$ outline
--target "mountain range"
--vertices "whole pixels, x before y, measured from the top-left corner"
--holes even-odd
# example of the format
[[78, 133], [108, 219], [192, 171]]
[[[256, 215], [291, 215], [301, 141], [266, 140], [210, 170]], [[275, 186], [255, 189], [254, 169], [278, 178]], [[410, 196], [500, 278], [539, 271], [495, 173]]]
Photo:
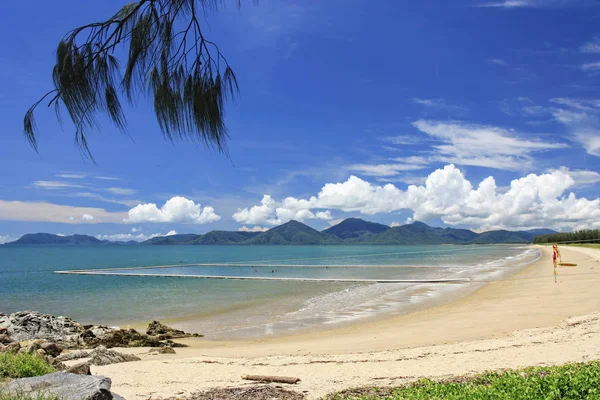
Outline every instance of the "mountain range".
[[557, 233], [549, 229], [536, 229], [521, 231], [496, 230], [478, 233], [465, 229], [431, 227], [426, 224], [419, 222], [393, 227], [356, 218], [350, 218], [320, 232], [300, 222], [291, 221], [263, 232], [221, 231], [211, 231], [205, 234], [182, 234], [160, 237], [155, 237], [140, 243], [131, 241], [127, 242], [112, 242], [85, 235], [62, 236], [45, 233], [27, 234], [7, 245], [46, 244], [91, 245], [121, 244], [130, 245], [306, 245], [329, 245], [352, 244], [387, 245], [471, 244], [518, 243], [531, 243], [536, 236]]

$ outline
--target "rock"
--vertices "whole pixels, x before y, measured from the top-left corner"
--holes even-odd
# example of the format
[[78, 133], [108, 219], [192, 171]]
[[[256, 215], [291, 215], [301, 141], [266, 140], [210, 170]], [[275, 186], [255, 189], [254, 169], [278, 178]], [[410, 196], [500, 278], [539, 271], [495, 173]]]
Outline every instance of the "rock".
[[20, 343], [16, 342], [12, 342], [14, 343], [9, 343], [8, 345], [1, 347], [0, 348], [0, 353], [11, 353], [16, 354], [20, 351], [21, 347]]
[[52, 342], [59, 343], [74, 343], [79, 335], [84, 330], [82, 326], [70, 318], [61, 316], [56, 317], [54, 316], [31, 311], [15, 312], [9, 315], [0, 315], [0, 329], [6, 329], [6, 331], [11, 337], [13, 341], [22, 341], [36, 339], [45, 339]]
[[42, 345], [46, 344], [48, 342], [47, 341], [40, 339], [36, 339], [38, 340], [28, 340], [20, 342], [21, 346], [20, 353], [24, 353], [33, 354], [37, 352], [35, 351], [42, 349]]
[[43, 349], [39, 348], [33, 353], [36, 357], [42, 359], [40, 360], [48, 361], [47, 355], [45, 351]]
[[86, 348], [94, 348], [100, 345], [107, 347], [141, 347], [184, 346], [172, 343], [171, 338], [190, 337], [196, 337], [201, 335], [187, 333], [171, 328], [156, 321], [151, 324], [150, 331], [155, 332], [161, 331], [167, 333], [155, 335], [150, 335], [138, 332], [133, 329], [116, 329], [101, 325], [97, 326], [91, 325], [82, 325], [67, 317], [57, 317], [30, 311], [24, 311], [8, 315], [0, 314], [0, 343], [8, 338], [14, 342], [28, 342], [27, 344], [22, 344], [23, 352], [33, 353], [38, 349], [37, 345], [30, 346], [29, 341], [36, 340], [43, 340], [40, 345], [47, 342], [56, 344], [57, 348], [49, 344], [49, 348], [44, 348], [49, 356], [57, 356], [63, 349]]
[[58, 345], [54, 343], [45, 343], [41, 345], [41, 347], [46, 353], [48, 355], [52, 357], [56, 357], [60, 355], [62, 353], [63, 349]]
[[72, 351], [67, 353], [63, 353], [56, 358], [58, 360], [62, 362], [63, 361], [68, 361], [82, 358], [86, 358], [90, 357], [90, 352], [85, 351], [81, 350], [82, 351]]
[[68, 369], [67, 365], [64, 364], [60, 361], [54, 358], [50, 357], [48, 357], [48, 363], [57, 370], [62, 371], [64, 371]]
[[0, 344], [8, 344], [12, 342], [11, 338], [10, 337], [7, 333], [4, 333], [0, 334]]
[[149, 353], [168, 354], [176, 354], [175, 350], [171, 347], [168, 347], [164, 346], [166, 347], [154, 348], [150, 349]]
[[113, 329], [102, 327], [98, 327], [98, 329], [89, 330], [85, 337], [81, 334], [82, 344], [86, 347], [95, 347], [101, 345], [108, 348], [117, 347], [160, 347], [165, 345], [158, 338], [142, 334], [133, 329]]
[[90, 365], [89, 362], [82, 362], [67, 368], [65, 372], [84, 375], [91, 375]]
[[202, 337], [202, 335], [189, 333], [183, 332], [185, 331], [175, 329], [163, 324], [158, 321], [152, 321], [147, 327], [146, 334], [153, 336], [158, 336], [158, 340], [164, 340], [177, 338], [196, 337]]
[[42, 376], [29, 378], [22, 378], [9, 383], [5, 390], [9, 397], [12, 395], [21, 398], [58, 398], [62, 400], [112, 400], [120, 397], [114, 397], [110, 391], [111, 385], [111, 381], [108, 377], [75, 374], [63, 372], [59, 372]]
[[134, 355], [124, 354], [113, 350], [109, 350], [103, 346], [99, 346], [90, 353], [91, 357], [90, 364], [99, 366], [108, 365], [116, 363], [135, 361], [141, 360], [140, 358]]

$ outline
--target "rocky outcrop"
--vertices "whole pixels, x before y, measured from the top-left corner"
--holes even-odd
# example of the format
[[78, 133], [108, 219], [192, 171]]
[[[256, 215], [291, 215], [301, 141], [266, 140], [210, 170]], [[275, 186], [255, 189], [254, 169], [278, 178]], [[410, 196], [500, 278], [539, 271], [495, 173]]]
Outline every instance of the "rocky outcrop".
[[18, 379], [8, 384], [5, 390], [8, 397], [13, 396], [21, 398], [34, 398], [38, 399], [49, 398], [58, 398], [62, 400], [106, 400], [121, 399], [121, 397], [110, 392], [111, 385], [111, 381], [108, 377], [85, 375], [59, 372], [38, 377]]
[[[148, 327], [148, 333], [141, 333], [133, 329], [116, 329], [101, 325], [97, 326], [80, 324], [69, 317], [55, 316], [29, 311], [8, 314], [0, 314], [0, 351], [5, 351], [5, 345], [9, 343], [20, 342], [22, 347], [28, 347], [26, 352], [34, 352], [41, 347], [30, 348], [30, 341], [43, 340], [53, 344], [44, 349], [47, 355], [55, 357], [64, 349], [91, 348], [102, 346], [109, 348], [116, 347], [183, 347], [170, 339], [203, 336], [198, 334], [192, 334], [171, 328], [154, 320]], [[24, 346], [23, 342], [27, 342]]]
[[195, 333], [187, 333], [181, 330], [175, 329], [163, 324], [158, 321], [152, 321], [147, 327], [146, 334], [159, 337], [160, 340], [168, 339], [172, 339], [192, 337], [202, 337], [202, 335]]
[[90, 353], [91, 357], [90, 364], [100, 366], [113, 364], [117, 363], [134, 361], [138, 361], [141, 359], [134, 355], [126, 354], [118, 352], [113, 350], [109, 350], [103, 346], [99, 346]]
[[62, 316], [55, 317], [55, 316], [28, 311], [14, 313], [9, 315], [4, 314], [0, 314], [0, 326], [10, 338], [12, 342], [39, 339], [45, 339], [54, 343], [71, 343], [76, 342], [79, 335], [83, 331], [83, 327], [71, 318]]
[[162, 347], [158, 348], [153, 348], [149, 350], [149, 353], [152, 354], [176, 354], [175, 350], [171, 347]]

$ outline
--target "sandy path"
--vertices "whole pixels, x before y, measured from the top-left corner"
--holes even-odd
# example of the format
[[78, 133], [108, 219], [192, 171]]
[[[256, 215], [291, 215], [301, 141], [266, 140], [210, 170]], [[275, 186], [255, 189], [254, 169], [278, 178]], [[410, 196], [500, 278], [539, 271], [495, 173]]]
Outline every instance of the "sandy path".
[[[93, 373], [112, 377], [114, 390], [128, 399], [181, 395], [205, 388], [249, 385], [239, 377], [244, 374], [261, 374], [299, 376], [303, 381], [293, 389], [306, 392], [309, 398], [317, 398], [329, 392], [355, 386], [396, 384], [421, 377], [438, 377], [476, 372], [484, 370], [542, 364], [551, 364], [600, 358], [600, 249], [562, 248], [563, 260], [578, 263], [578, 267], [560, 269], [558, 285], [553, 280], [549, 249], [545, 249], [541, 260], [505, 280], [491, 283], [467, 297], [435, 308], [374, 322], [327, 331], [254, 341], [215, 342], [200, 340], [190, 342], [194, 347], [178, 349], [176, 355], [141, 355], [143, 361], [93, 368]], [[138, 355], [148, 349], [125, 349]]]

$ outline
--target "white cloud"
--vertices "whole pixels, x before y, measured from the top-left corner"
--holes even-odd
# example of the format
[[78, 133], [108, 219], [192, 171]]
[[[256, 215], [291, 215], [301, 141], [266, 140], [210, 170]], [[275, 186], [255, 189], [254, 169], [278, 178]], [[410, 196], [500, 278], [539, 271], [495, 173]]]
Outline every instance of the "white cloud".
[[137, 190], [132, 189], [128, 188], [113, 187], [109, 187], [109, 188], [102, 189], [104, 190], [115, 195], [131, 195], [137, 193]]
[[349, 166], [349, 170], [354, 171], [360, 172], [364, 175], [369, 176], [394, 176], [403, 171], [410, 171], [419, 170], [425, 168], [425, 166], [421, 164], [396, 163], [392, 164], [376, 164], [372, 165], [366, 164], [358, 164]]
[[7, 235], [0, 235], [0, 244], [2, 244], [14, 241], [18, 238]]
[[600, 38], [596, 37], [591, 41], [587, 42], [580, 46], [580, 51], [583, 53], [600, 53]]
[[[73, 224], [90, 223], [120, 223], [126, 215], [126, 213], [118, 212], [109, 212], [102, 208], [80, 207], [60, 205], [44, 202], [8, 201], [0, 200], [0, 220], [22, 221], [52, 222]], [[86, 214], [95, 216], [93, 220], [86, 220], [82, 218]]]
[[32, 185], [37, 188], [53, 190], [71, 188], [85, 188], [85, 186], [68, 182], [60, 181], [34, 181]]
[[130, 207], [140, 204], [140, 200], [132, 199], [126, 199], [108, 198], [101, 195], [97, 193], [89, 192], [77, 192], [73, 193], [69, 193], [68, 196], [77, 197], [88, 198], [110, 203], [121, 204]]
[[131, 230], [131, 232], [135, 233], [137, 232], [141, 232], [142, 230], [142, 229], [138, 227], [139, 228], [133, 227]]
[[[427, 221], [438, 218], [450, 225], [463, 224], [479, 229], [548, 227], [558, 229], [577, 229], [585, 227], [600, 227], [600, 199], [577, 198], [575, 194], [568, 191], [577, 185], [577, 179], [587, 181], [598, 179], [588, 172], [570, 171], [565, 168], [538, 175], [532, 174], [513, 180], [507, 189], [497, 188], [495, 179], [491, 176], [483, 180], [476, 186], [466, 179], [461, 171], [453, 165], [448, 165], [431, 173], [422, 186], [411, 185], [404, 191], [391, 184], [381, 186], [370, 183], [354, 176], [341, 183], [327, 183], [318, 194], [307, 199], [288, 198], [279, 205], [289, 207], [291, 213], [301, 211], [314, 215], [314, 210], [326, 208], [369, 215], [407, 210], [412, 211], [411, 220]], [[261, 218], [271, 224], [279, 219], [278, 207], [271, 205]], [[252, 208], [238, 211], [241, 215], [234, 215], [235, 220], [244, 220], [240, 216], [248, 217]], [[269, 197], [269, 202], [280, 204]]]
[[148, 235], [141, 233], [136, 234], [128, 233], [111, 234], [97, 235], [96, 237], [101, 240], [118, 241], [136, 241], [140, 242], [156, 237], [160, 237], [176, 235], [177, 231], [172, 230], [165, 234], [155, 233]]
[[401, 224], [398, 222], [392, 222], [390, 226], [391, 227], [398, 227], [402, 225], [403, 224]]
[[515, 8], [556, 8], [571, 7], [593, 5], [593, 0], [501, 0], [503, 1], [489, 2], [480, 4], [479, 7], [492, 7], [512, 9]]
[[396, 145], [418, 145], [423, 143], [423, 137], [416, 135], [400, 135], [396, 136], [392, 136], [382, 137], [379, 139]]
[[585, 186], [592, 185], [596, 183], [600, 182], [600, 173], [595, 171], [587, 170], [571, 170], [565, 167], [562, 167], [558, 170], [565, 174], [570, 176], [575, 180], [575, 185], [580, 186]]
[[309, 208], [313, 208], [311, 202], [306, 200], [301, 200], [289, 197], [280, 202], [275, 201], [270, 195], [264, 195], [260, 205], [256, 205], [249, 208], [240, 209], [231, 216], [236, 222], [247, 224], [265, 224], [276, 225], [293, 220], [303, 221], [307, 219], [315, 219], [330, 220], [332, 217], [328, 210], [314, 213]]
[[520, 170], [525, 169], [532, 164], [532, 154], [539, 152], [566, 147], [564, 144], [521, 138], [515, 131], [492, 126], [470, 124], [454, 121], [448, 122], [440, 121], [418, 120], [412, 124], [418, 129], [443, 143], [435, 146], [433, 154], [429, 159], [433, 161], [509, 170]]
[[551, 112], [555, 119], [570, 130], [575, 140], [581, 144], [590, 155], [600, 156], [600, 105], [598, 101], [583, 101], [571, 99], [555, 99], [553, 101], [562, 100], [562, 104], [571, 108], [552, 108]]
[[588, 63], [584, 63], [580, 65], [581, 69], [587, 72], [591, 72], [600, 70], [600, 62], [592, 62]]
[[57, 174], [56, 177], [66, 179], [82, 179], [86, 177], [86, 175], [73, 173], [60, 173], [62, 174]]
[[160, 209], [155, 203], [140, 204], [129, 210], [128, 215], [124, 222], [132, 223], [145, 222], [159, 222], [182, 223], [204, 224], [218, 221], [221, 217], [215, 213], [213, 208], [209, 206], [202, 208], [200, 204], [197, 204], [193, 201], [180, 196], [170, 198]]
[[245, 232], [264, 232], [268, 230], [270, 228], [265, 227], [262, 227], [257, 225], [250, 228], [244, 225], [238, 229], [238, 231]]
[[95, 179], [102, 180], [116, 181], [120, 181], [121, 179], [116, 177], [104, 176], [94, 176]]
[[468, 110], [465, 106], [459, 105], [448, 104], [444, 99], [429, 99], [413, 98], [412, 101], [414, 103], [428, 108], [433, 109], [443, 110], [456, 113], [462, 115], [467, 114]]
[[94, 217], [92, 215], [88, 214], [83, 214], [82, 216], [82, 220], [85, 221], [90, 221], [94, 220]]
[[502, 59], [496, 58], [493, 58], [488, 60], [488, 62], [492, 64], [504, 66], [507, 65], [506, 61]]

